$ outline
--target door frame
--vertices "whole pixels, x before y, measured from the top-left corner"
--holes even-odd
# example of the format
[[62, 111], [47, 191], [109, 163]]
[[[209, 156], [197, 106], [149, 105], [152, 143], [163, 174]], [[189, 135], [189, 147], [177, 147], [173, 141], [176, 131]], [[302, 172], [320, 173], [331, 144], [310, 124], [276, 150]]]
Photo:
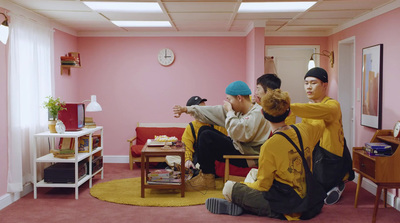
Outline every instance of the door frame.
[[[359, 98], [356, 99], [355, 82], [355, 69], [356, 49], [355, 36], [353, 36], [342, 40], [338, 42], [338, 100], [342, 99], [341, 98], [341, 91], [344, 96], [343, 97], [347, 98], [351, 98], [351, 102], [344, 105], [351, 106], [352, 111], [350, 119], [351, 123], [349, 127], [350, 129], [350, 133], [344, 134], [351, 137], [346, 137], [347, 141], [347, 144], [351, 154], [352, 154], [352, 149], [355, 145], [355, 122], [356, 124], [355, 105], [356, 101], [359, 101]], [[346, 81], [350, 81], [353, 83], [350, 83], [351, 88], [349, 91], [348, 86], [344, 86], [340, 84], [340, 79], [346, 77], [350, 76], [350, 79], [346, 78]], [[352, 94], [348, 97], [348, 93]]]

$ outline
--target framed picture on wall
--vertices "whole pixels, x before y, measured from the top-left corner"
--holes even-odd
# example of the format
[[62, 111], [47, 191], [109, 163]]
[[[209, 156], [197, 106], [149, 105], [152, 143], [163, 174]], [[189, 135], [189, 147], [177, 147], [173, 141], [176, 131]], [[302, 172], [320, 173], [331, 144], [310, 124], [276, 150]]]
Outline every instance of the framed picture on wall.
[[382, 82], [383, 50], [383, 44], [380, 44], [368, 47], [362, 49], [362, 89], [361, 112], [361, 125], [377, 129], [381, 129], [382, 115]]

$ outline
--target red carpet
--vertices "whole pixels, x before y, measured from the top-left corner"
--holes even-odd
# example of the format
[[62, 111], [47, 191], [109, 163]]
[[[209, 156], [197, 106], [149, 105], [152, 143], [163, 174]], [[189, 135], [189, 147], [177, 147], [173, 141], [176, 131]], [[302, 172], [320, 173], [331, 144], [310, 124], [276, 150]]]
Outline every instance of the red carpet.
[[[272, 219], [246, 214], [238, 217], [225, 215], [216, 215], [207, 211], [204, 205], [181, 207], [143, 207], [117, 204], [101, 201], [92, 197], [89, 193], [88, 183], [84, 183], [80, 188], [78, 201], [74, 199], [74, 190], [67, 188], [38, 188], [38, 199], [33, 199], [33, 193], [29, 194], [0, 211], [0, 223], [14, 223], [28, 222], [33, 223], [56, 222], [83, 222], [87, 223], [110, 222], [116, 222], [120, 223], [129, 222], [211, 222], [227, 222], [232, 223], [241, 222], [284, 222], [284, 221]], [[367, 191], [362, 189], [359, 196], [358, 208], [354, 208], [354, 199], [356, 187], [355, 183], [351, 182], [346, 184], [346, 188], [341, 199], [337, 204], [329, 206], [324, 206], [322, 213], [315, 218], [306, 222], [314, 223], [327, 222], [325, 223], [337, 222], [360, 223], [371, 222], [372, 218], [373, 205], [375, 197]], [[105, 163], [105, 172], [103, 181], [98, 175], [94, 179], [94, 184], [115, 179], [131, 178], [140, 176], [140, 172], [138, 168], [130, 172], [128, 164], [109, 164]], [[400, 222], [400, 212], [391, 207], [384, 208], [382, 201], [377, 216], [377, 222]], [[139, 191], [140, 188], [133, 188]]]

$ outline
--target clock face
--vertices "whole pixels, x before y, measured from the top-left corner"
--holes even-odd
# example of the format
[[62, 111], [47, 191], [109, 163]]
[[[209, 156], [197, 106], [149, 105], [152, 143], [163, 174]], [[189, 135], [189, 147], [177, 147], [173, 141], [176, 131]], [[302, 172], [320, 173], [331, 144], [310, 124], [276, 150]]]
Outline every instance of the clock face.
[[164, 66], [168, 66], [172, 64], [174, 61], [175, 57], [173, 51], [167, 48], [163, 48], [165, 49], [160, 50], [158, 54], [158, 60], [160, 64]]
[[400, 121], [398, 121], [395, 125], [393, 131], [393, 136], [397, 138], [400, 138]]

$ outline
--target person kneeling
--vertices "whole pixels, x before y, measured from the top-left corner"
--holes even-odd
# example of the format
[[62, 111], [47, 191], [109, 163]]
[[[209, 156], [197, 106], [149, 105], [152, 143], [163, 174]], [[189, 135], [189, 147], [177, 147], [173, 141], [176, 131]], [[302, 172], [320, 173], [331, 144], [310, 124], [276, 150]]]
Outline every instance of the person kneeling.
[[[274, 218], [292, 220], [305, 219], [309, 219], [317, 215], [321, 210], [324, 204], [325, 192], [321, 185], [315, 181], [309, 168], [311, 165], [313, 147], [319, 140], [325, 127], [323, 123], [319, 122], [314, 125], [307, 123], [301, 123], [289, 126], [285, 124], [285, 119], [290, 112], [290, 99], [287, 92], [283, 92], [279, 89], [268, 91], [261, 101], [262, 109], [261, 111], [266, 119], [270, 122], [274, 134], [262, 145], [259, 158], [259, 167], [256, 181], [252, 183], [239, 183], [231, 181], [227, 181], [224, 186], [223, 193], [226, 199], [210, 198], [206, 200], [206, 208], [211, 212], [217, 214], [241, 215], [245, 211], [252, 214]], [[285, 195], [279, 192], [283, 189], [287, 192]]]

